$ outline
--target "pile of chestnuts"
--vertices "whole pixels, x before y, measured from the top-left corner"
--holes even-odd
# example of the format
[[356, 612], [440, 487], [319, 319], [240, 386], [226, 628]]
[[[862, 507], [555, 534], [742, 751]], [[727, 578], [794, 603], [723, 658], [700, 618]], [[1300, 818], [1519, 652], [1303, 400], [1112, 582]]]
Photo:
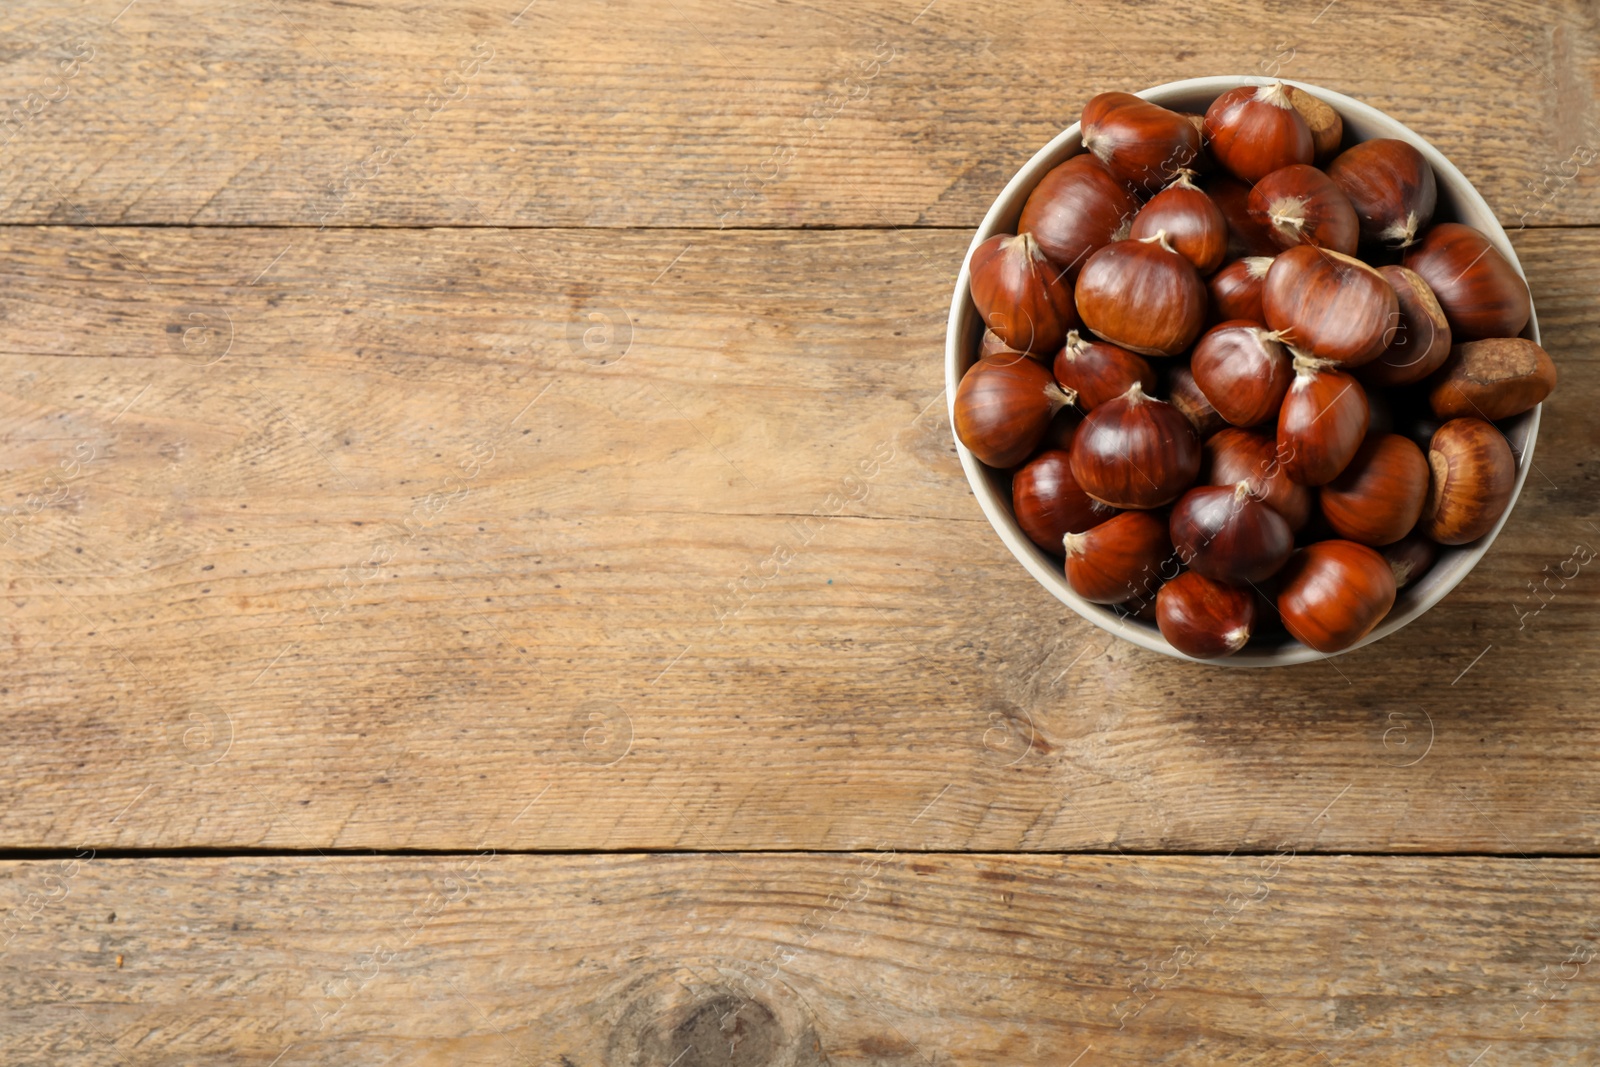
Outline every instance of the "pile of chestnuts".
[[1066, 581], [1080, 597], [1155, 624], [1173, 648], [1197, 658], [1221, 657], [1287, 636], [1323, 653], [1346, 649], [1371, 632], [1444, 547], [1469, 544], [1494, 528], [1513, 496], [1517, 460], [1497, 423], [1532, 409], [1554, 388], [1555, 366], [1539, 345], [1518, 336], [1529, 322], [1532, 301], [1523, 278], [1481, 232], [1456, 222], [1435, 222], [1436, 178], [1423, 153], [1406, 141], [1376, 138], [1344, 147], [1342, 119], [1327, 103], [1294, 86], [1271, 84], [1227, 90], [1201, 115], [1176, 112], [1124, 92], [1101, 93], [1082, 109], [1082, 151], [1049, 171], [1027, 197], [1015, 233], [990, 237], [970, 257], [970, 295], [987, 328], [954, 400], [954, 423], [959, 440], [986, 465], [1011, 472], [1014, 515], [1029, 539], [1061, 560]]

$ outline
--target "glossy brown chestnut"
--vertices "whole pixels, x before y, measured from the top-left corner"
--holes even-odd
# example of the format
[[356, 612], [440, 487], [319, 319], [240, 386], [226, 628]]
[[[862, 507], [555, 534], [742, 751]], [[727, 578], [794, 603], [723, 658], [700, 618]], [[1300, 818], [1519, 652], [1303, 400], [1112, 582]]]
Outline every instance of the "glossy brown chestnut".
[[1181, 174], [1143, 206], [1133, 220], [1129, 236], [1136, 240], [1152, 238], [1162, 231], [1166, 233], [1169, 243], [1203, 275], [1208, 275], [1221, 266], [1227, 250], [1229, 228], [1219, 207], [1191, 181], [1187, 172]]
[[1432, 289], [1450, 325], [1456, 342], [1498, 337], [1512, 337], [1521, 333], [1531, 314], [1531, 297], [1523, 277], [1480, 231], [1459, 223], [1440, 223], [1427, 230], [1420, 241], [1407, 250], [1402, 265], [1418, 273]]
[[1209, 579], [1190, 570], [1165, 583], [1156, 597], [1156, 622], [1163, 637], [1181, 653], [1199, 659], [1217, 658], [1235, 654], [1247, 644], [1255, 627], [1256, 607], [1253, 592]]
[[1046, 551], [1058, 556], [1063, 554], [1063, 538], [1066, 534], [1082, 532], [1112, 517], [1116, 510], [1090, 498], [1078, 485], [1071, 473], [1069, 453], [1061, 450], [1045, 450], [1017, 471], [1012, 482], [1013, 508], [1018, 524], [1033, 542]]
[[1431, 439], [1427, 458], [1431, 475], [1418, 530], [1442, 545], [1459, 545], [1474, 541], [1491, 530], [1509, 505], [1515, 486], [1516, 468], [1511, 449], [1502, 434], [1490, 423], [1478, 418], [1458, 418], [1445, 422]]
[[1325, 102], [1312, 94], [1294, 86], [1287, 86], [1288, 96], [1310, 130], [1314, 145], [1314, 158], [1318, 166], [1337, 155], [1343, 138], [1343, 122], [1338, 112]]
[[1200, 445], [1187, 419], [1168, 403], [1147, 396], [1138, 382], [1120, 397], [1100, 405], [1088, 413], [1075, 438], [1071, 456], [1073, 474], [1079, 484], [1091, 496], [1114, 507], [1138, 509], [1156, 508], [1177, 498], [1197, 476], [1201, 454]]
[[1205, 119], [1205, 138], [1215, 159], [1234, 176], [1248, 183], [1258, 182], [1269, 173], [1293, 164], [1311, 164], [1314, 156], [1314, 144], [1310, 128], [1294, 106], [1282, 82], [1262, 86], [1241, 86], [1223, 93], [1208, 108]]
[[988, 466], [1010, 468], [1028, 458], [1048, 430], [1054, 413], [1074, 401], [1061, 389], [1047, 369], [1031, 359], [1011, 362], [979, 361], [969, 368], [961, 380], [954, 402], [954, 427], [960, 441]]
[[1408, 438], [1390, 433], [1370, 433], [1343, 473], [1319, 489], [1320, 510], [1330, 526], [1340, 537], [1377, 548], [1400, 540], [1417, 524], [1429, 484], [1429, 466], [1420, 448]]
[[1032, 233], [1044, 253], [1072, 279], [1092, 251], [1110, 242], [1138, 211], [1139, 202], [1132, 189], [1111, 175], [1104, 165], [1090, 153], [1071, 157], [1048, 172], [1029, 195], [1018, 222], [1018, 231]]
[[1294, 164], [1270, 173], [1255, 184], [1249, 195], [1248, 210], [1252, 219], [1267, 229], [1274, 242], [1281, 248], [1288, 249], [1304, 243], [1353, 256], [1357, 248], [1360, 230], [1358, 218], [1348, 198], [1323, 172], [1309, 165]]
[[1271, 256], [1250, 256], [1227, 263], [1208, 280], [1207, 285], [1211, 298], [1211, 318], [1217, 322], [1239, 319], [1247, 319], [1263, 323], [1262, 295], [1265, 277], [1273, 261]]
[[1228, 259], [1256, 256], [1272, 257], [1280, 250], [1268, 228], [1254, 220], [1249, 214], [1248, 207], [1250, 187], [1230, 175], [1220, 173], [1207, 178], [1202, 187], [1222, 211], [1229, 228]]
[[1079, 325], [1072, 289], [1028, 233], [1016, 236], [1000, 234], [990, 238], [973, 251], [970, 263], [970, 293], [984, 323], [1004, 344], [1018, 351], [1049, 354], [1060, 347], [1067, 332]]
[[1379, 138], [1358, 143], [1343, 152], [1328, 165], [1327, 176], [1346, 194], [1359, 217], [1361, 240], [1394, 248], [1410, 247], [1430, 224], [1438, 197], [1433, 169], [1415, 146], [1399, 139]]
[[1165, 379], [1166, 398], [1171, 405], [1182, 414], [1194, 429], [1197, 439], [1203, 441], [1228, 425], [1226, 421], [1201, 391], [1188, 362], [1176, 362], [1166, 368]]
[[1063, 539], [1065, 577], [1075, 593], [1092, 602], [1106, 604], [1122, 603], [1159, 584], [1159, 572], [1171, 551], [1166, 522], [1162, 516], [1148, 511], [1125, 511], [1083, 532], [1066, 534]]
[[1305, 486], [1321, 486], [1334, 479], [1348, 464], [1360, 446], [1368, 428], [1370, 412], [1364, 391], [1354, 378], [1321, 361], [1297, 355], [1294, 362], [1296, 374], [1280, 410], [1277, 432], [1277, 451], [1290, 478]]
[[1433, 564], [1437, 556], [1438, 546], [1426, 536], [1413, 532], [1402, 539], [1380, 549], [1381, 553], [1389, 563], [1398, 589], [1404, 589], [1422, 578]]
[[1310, 517], [1313, 500], [1312, 490], [1291, 480], [1280, 459], [1275, 438], [1267, 433], [1228, 427], [1209, 437], [1203, 447], [1202, 481], [1210, 485], [1232, 486], [1243, 480], [1249, 482], [1251, 491], [1284, 517], [1293, 532], [1305, 527]]
[[1555, 365], [1547, 353], [1535, 342], [1523, 338], [1509, 337], [1468, 342], [1454, 346], [1441, 370], [1429, 384], [1429, 404], [1434, 414], [1441, 419], [1471, 416], [1494, 421], [1520, 414], [1542, 402], [1554, 388], [1557, 374]]
[[1092, 254], [1078, 277], [1075, 292], [1078, 311], [1088, 328], [1105, 340], [1142, 355], [1172, 355], [1185, 351], [1202, 329], [1207, 305], [1207, 290], [1192, 264], [1172, 248], [1163, 231], [1147, 239], [1115, 241]]
[[1398, 386], [1418, 382], [1437, 370], [1449, 354], [1452, 338], [1448, 323], [1431, 289], [1420, 275], [1401, 266], [1388, 264], [1377, 269], [1395, 291], [1398, 302], [1397, 327], [1387, 347], [1378, 357], [1362, 366], [1358, 375], [1366, 384], [1378, 386]]
[[1294, 549], [1294, 538], [1287, 522], [1278, 512], [1252, 493], [1250, 480], [1243, 480], [1231, 486], [1199, 486], [1185, 493], [1172, 510], [1169, 530], [1178, 559], [1196, 572], [1219, 581], [1243, 583], [1263, 581], [1278, 571]]
[[1198, 387], [1222, 417], [1234, 426], [1252, 426], [1275, 418], [1293, 377], [1292, 358], [1277, 334], [1251, 320], [1231, 320], [1213, 327], [1203, 335], [1192, 353], [1190, 367]]
[[1068, 333], [1063, 349], [1056, 355], [1053, 365], [1056, 380], [1065, 389], [1076, 394], [1078, 406], [1087, 412], [1107, 401], [1123, 395], [1137, 381], [1147, 393], [1155, 391], [1156, 377], [1153, 368], [1143, 357], [1114, 345], [1083, 337], [1077, 330]]
[[1263, 311], [1267, 325], [1284, 336], [1284, 341], [1317, 357], [1349, 368], [1369, 362], [1384, 352], [1398, 328], [1398, 299], [1394, 289], [1379, 272], [1351, 256], [1303, 245], [1288, 250], [1276, 257], [1264, 282]]
[[1146, 191], [1158, 189], [1194, 161], [1201, 148], [1201, 132], [1183, 115], [1124, 92], [1107, 92], [1096, 95], [1085, 104], [1081, 118], [1082, 144], [1100, 160], [1115, 178]]
[[1276, 602], [1288, 634], [1313, 649], [1328, 654], [1349, 648], [1371, 632], [1392, 607], [1397, 593], [1393, 572], [1385, 558], [1372, 548], [1349, 541], [1336, 539], [1310, 544], [1293, 555], [1282, 572], [1282, 585]]

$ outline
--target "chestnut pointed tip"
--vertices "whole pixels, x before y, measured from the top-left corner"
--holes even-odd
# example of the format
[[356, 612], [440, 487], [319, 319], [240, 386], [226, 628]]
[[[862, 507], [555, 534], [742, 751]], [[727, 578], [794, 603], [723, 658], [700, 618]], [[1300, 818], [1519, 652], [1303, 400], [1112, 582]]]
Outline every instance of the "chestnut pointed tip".
[[1289, 93], [1289, 88], [1283, 81], [1275, 81], [1257, 89], [1255, 96], [1258, 101], [1287, 110], [1293, 109], [1294, 105]]
[[1265, 256], [1251, 256], [1244, 259], [1246, 273], [1252, 278], [1261, 279], [1265, 278], [1273, 263], [1275, 257]]
[[1171, 253], [1177, 254], [1175, 249], [1171, 243], [1170, 236], [1166, 229], [1158, 229], [1155, 233], [1147, 237], [1136, 239], [1141, 243], [1146, 244], [1155, 243], [1164, 250]]
[[1338, 365], [1332, 361], [1322, 359], [1305, 350], [1289, 345], [1290, 351], [1293, 357], [1293, 365], [1297, 379], [1308, 378]]
[[1051, 382], [1046, 385], [1045, 390], [1049, 403], [1051, 416], [1053, 416], [1064, 407], [1068, 407], [1076, 403], [1078, 399], [1078, 391], [1062, 386], [1055, 382]]
[[1409, 212], [1404, 219], [1391, 224], [1380, 232], [1379, 237], [1382, 242], [1396, 249], [1409, 248], [1417, 243], [1421, 222], [1416, 212]]
[[1063, 536], [1063, 547], [1065, 555], [1070, 557], [1082, 554], [1085, 550], [1089, 539], [1087, 533], [1068, 533]]
[[1229, 654], [1238, 652], [1248, 644], [1251, 636], [1251, 629], [1246, 626], [1240, 626], [1224, 634], [1224, 642]]

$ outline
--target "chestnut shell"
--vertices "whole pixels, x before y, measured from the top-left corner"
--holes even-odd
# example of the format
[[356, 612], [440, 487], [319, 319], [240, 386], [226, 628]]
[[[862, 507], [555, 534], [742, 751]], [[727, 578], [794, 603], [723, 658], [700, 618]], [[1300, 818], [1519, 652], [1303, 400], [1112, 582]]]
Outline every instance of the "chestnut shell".
[[1372, 548], [1336, 538], [1311, 544], [1295, 553], [1283, 569], [1281, 586], [1276, 601], [1284, 624], [1290, 635], [1309, 647], [1324, 653], [1343, 651], [1369, 634], [1392, 608], [1397, 592], [1393, 571], [1385, 558]]
[[970, 294], [984, 324], [1006, 345], [1020, 352], [1047, 353], [1059, 348], [1067, 332], [1079, 324], [1072, 289], [1058, 268], [1047, 258], [1029, 233], [995, 236], [983, 242], [972, 253], [970, 261]]
[[1081, 490], [1071, 473], [1069, 453], [1063, 450], [1046, 449], [1014, 473], [1012, 485], [1013, 509], [1019, 525], [1030, 539], [1043, 550], [1057, 556], [1063, 555], [1063, 538], [1066, 534], [1082, 532], [1116, 515], [1116, 510], [1094, 500]]
[[1156, 621], [1161, 634], [1178, 651], [1198, 659], [1217, 658], [1234, 654], [1246, 645], [1254, 631], [1257, 612], [1254, 593], [1188, 571], [1163, 584], [1156, 597]]
[[1446, 222], [1431, 227], [1417, 244], [1407, 250], [1402, 265], [1420, 275], [1432, 289], [1449, 323], [1456, 342], [1498, 337], [1512, 337], [1520, 334], [1531, 316], [1531, 296], [1523, 278], [1483, 233], [1463, 224]]
[[1092, 254], [1076, 281], [1075, 296], [1078, 312], [1086, 326], [1101, 338], [1142, 355], [1171, 356], [1186, 350], [1203, 327], [1209, 294], [1191, 262], [1157, 239], [1131, 240], [1113, 242]]
[[1045, 254], [1073, 279], [1091, 252], [1111, 242], [1139, 210], [1139, 200], [1131, 188], [1116, 178], [1092, 154], [1084, 153], [1071, 157], [1045, 174], [1026, 199], [1017, 225], [1019, 232], [1031, 232]]
[[1073, 476], [1089, 495], [1113, 507], [1137, 509], [1157, 508], [1177, 498], [1196, 479], [1201, 459], [1200, 445], [1188, 421], [1171, 404], [1146, 396], [1137, 382], [1123, 396], [1099, 405], [1086, 416], [1075, 437], [1071, 456]]

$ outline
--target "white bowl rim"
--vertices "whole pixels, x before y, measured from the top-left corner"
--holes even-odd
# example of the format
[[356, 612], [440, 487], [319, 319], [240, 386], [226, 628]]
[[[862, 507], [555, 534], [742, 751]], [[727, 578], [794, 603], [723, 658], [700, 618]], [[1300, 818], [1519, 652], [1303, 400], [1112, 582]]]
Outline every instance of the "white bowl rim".
[[[1324, 653], [1298, 644], [1263, 650], [1246, 649], [1228, 658], [1199, 660], [1181, 653], [1168, 643], [1156, 628], [1125, 620], [1106, 607], [1085, 600], [1073, 593], [1059, 569], [1020, 531], [1007, 502], [992, 489], [984, 465], [956, 438], [957, 453], [979, 506], [1009, 551], [1042, 586], [1083, 618], [1146, 649], [1191, 662], [1217, 666], [1257, 667], [1282, 666], [1322, 660], [1364, 647], [1402, 628], [1444, 599], [1482, 559], [1512, 513], [1531, 465], [1542, 409], [1541, 404], [1518, 418], [1522, 443], [1511, 500], [1493, 529], [1475, 542], [1454, 550], [1453, 558], [1440, 557], [1423, 581], [1432, 586], [1403, 612], [1390, 614], [1362, 640], [1336, 653]], [[1516, 253], [1492, 209], [1460, 170], [1426, 140], [1395, 119], [1358, 100], [1311, 83], [1247, 75], [1221, 75], [1172, 81], [1133, 94], [1160, 104], [1179, 96], [1221, 93], [1241, 85], [1266, 85], [1279, 81], [1301, 88], [1334, 107], [1344, 119], [1358, 118], [1363, 124], [1389, 128], [1387, 135], [1403, 139], [1417, 147], [1432, 166], [1444, 193], [1456, 203], [1459, 214], [1478, 214], [1474, 223], [1526, 281]], [[1014, 175], [988, 209], [964, 257], [956, 283], [947, 324], [945, 366], [947, 410], [954, 438], [954, 399], [967, 364], [966, 340], [971, 331], [970, 256], [980, 243], [1002, 230], [1001, 220], [1015, 211], [1047, 171], [1078, 151], [1079, 123], [1074, 123], [1047, 143]], [[1535, 308], [1523, 333], [1538, 344], [1540, 339]]]

